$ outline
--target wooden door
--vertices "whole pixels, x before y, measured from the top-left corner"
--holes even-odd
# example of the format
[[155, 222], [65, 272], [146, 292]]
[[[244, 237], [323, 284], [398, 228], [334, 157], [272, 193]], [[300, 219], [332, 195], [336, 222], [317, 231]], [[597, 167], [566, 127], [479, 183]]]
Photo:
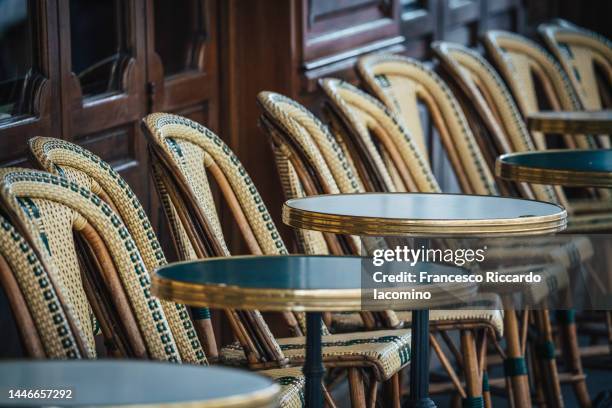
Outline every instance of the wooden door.
[[151, 195], [144, 136], [140, 133], [140, 121], [146, 112], [145, 65], [145, 0], [58, 0], [61, 87], [60, 98], [62, 109], [62, 132], [63, 138], [79, 144], [99, 155], [113, 166], [130, 184], [142, 202], [145, 209], [149, 209]]
[[218, 90], [217, 57], [216, 0], [186, 0], [178, 2], [171, 0], [154, 0], [147, 3], [147, 84], [149, 95], [148, 109], [152, 112], [172, 112], [200, 122], [214, 131], [218, 131], [217, 104]]

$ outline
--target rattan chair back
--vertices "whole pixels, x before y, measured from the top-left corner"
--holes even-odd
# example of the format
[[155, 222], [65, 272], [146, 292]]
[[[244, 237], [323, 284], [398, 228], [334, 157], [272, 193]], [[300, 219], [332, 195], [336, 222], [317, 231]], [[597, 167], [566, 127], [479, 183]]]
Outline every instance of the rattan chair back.
[[[517, 34], [501, 31], [488, 31], [482, 39], [490, 59], [509, 87], [523, 116], [526, 117], [530, 114], [545, 109], [572, 111], [581, 109], [581, 104], [566, 74], [556, 60], [542, 47], [533, 41]], [[596, 147], [594, 139], [589, 137], [581, 138], [566, 136], [564, 140], [566, 145], [571, 148], [583, 148]], [[533, 139], [537, 149], [545, 149], [547, 145], [544, 135], [539, 132], [532, 132]]]
[[[100, 197], [120, 215], [137, 246], [147, 270], [151, 271], [166, 263], [166, 258], [148, 217], [138, 198], [125, 180], [110, 165], [96, 155], [80, 146], [63, 140], [44, 137], [35, 137], [30, 140], [30, 149], [33, 157], [43, 169], [59, 175], [90, 189], [94, 193]], [[203, 359], [204, 352], [193, 323], [184, 305], [161, 301], [167, 318], [183, 361], [187, 362], [200, 363]], [[211, 330], [206, 336], [214, 336]], [[204, 313], [209, 320], [209, 313]]]
[[92, 341], [94, 336], [89, 317], [84, 325], [78, 318], [71, 301], [79, 295], [68, 296], [68, 289], [63, 283], [52, 261], [43, 252], [39, 252], [36, 245], [31, 245], [30, 240], [40, 239], [40, 233], [28, 234], [27, 229], [22, 227], [20, 220], [15, 220], [15, 225], [5, 217], [0, 216], [0, 284], [3, 288], [12, 311], [22, 343], [24, 353], [29, 357], [40, 358], [74, 359], [83, 357], [94, 358], [96, 354]]
[[[402, 106], [395, 103], [394, 96], [403, 92], [403, 87], [415, 88], [415, 97], [424, 103], [438, 132], [463, 192], [471, 194], [496, 194], [498, 191], [492, 174], [486, 163], [459, 103], [443, 80], [430, 68], [423, 63], [410, 58], [392, 55], [372, 55], [358, 60], [357, 71], [367, 88], [375, 95], [384, 102], [388, 109], [392, 110], [406, 122], [419, 113], [402, 111]], [[415, 102], [410, 109], [416, 109], [417, 104]]]
[[584, 109], [589, 110], [596, 110], [612, 107], [612, 42], [607, 38], [594, 32], [572, 24], [566, 21], [560, 20], [550, 24], [543, 24], [537, 27], [548, 48], [558, 60], [570, 79]]
[[[158, 113], [143, 118], [143, 129], [148, 138], [152, 165], [159, 193], [165, 203], [166, 214], [174, 231], [184, 231], [185, 242], [180, 245], [191, 246], [196, 257], [230, 256], [220, 225], [219, 217], [208, 180], [207, 173], [213, 177], [243, 236], [251, 254], [287, 254], [285, 245], [260, 195], [247, 172], [230, 148], [215, 134], [200, 124], [177, 115]], [[237, 312], [228, 310], [227, 314], [231, 325], [243, 348], [250, 363], [255, 366], [266, 361], [281, 366], [287, 361], [262, 316], [258, 311]], [[284, 313], [285, 321], [296, 335], [302, 333], [306, 324], [302, 318], [298, 319], [291, 313]]]
[[[43, 245], [37, 250], [45, 251], [57, 267], [57, 278], [72, 297], [72, 303], [79, 321], [86, 327], [83, 331], [93, 333], [90, 301], [103, 333], [109, 339], [114, 340], [113, 347], [118, 347], [122, 356], [145, 357], [168, 361], [181, 361], [179, 353], [160, 301], [151, 295], [149, 273], [132, 236], [118, 214], [107, 204], [87, 188], [65, 178], [39, 171], [9, 168], [0, 170], [0, 181], [2, 185], [2, 202], [8, 215], [25, 221], [25, 225], [35, 225], [31, 233], [39, 233], [39, 240]], [[87, 345], [90, 350], [94, 349], [93, 336], [89, 336]], [[206, 362], [203, 353], [199, 361]]]
[[327, 97], [326, 104], [328, 114], [339, 128], [339, 132], [344, 131], [348, 140], [351, 140], [358, 157], [365, 164], [365, 168], [373, 172], [378, 180], [376, 185], [369, 185], [369, 191], [414, 191], [437, 192], [439, 188], [423, 152], [414, 141], [403, 125], [401, 120], [376, 99], [348, 83], [335, 79], [322, 79], [320, 85]]
[[[263, 112], [260, 122], [270, 138], [277, 160], [277, 168], [288, 199], [301, 195], [352, 193], [363, 192], [363, 185], [344, 147], [323, 123], [304, 107], [291, 99], [273, 92], [261, 92], [258, 96], [258, 102]], [[323, 246], [319, 238], [324, 237], [327, 247], [326, 251], [336, 254], [359, 253], [360, 243], [356, 237], [340, 237], [327, 234], [323, 235], [298, 234], [298, 240], [304, 242], [301, 249], [314, 251]], [[298, 186], [299, 190], [295, 191], [293, 185]], [[316, 242], [309, 242], [312, 238]]]
[[[482, 126], [487, 137], [479, 140], [480, 147], [487, 144], [488, 148], [483, 149], [490, 169], [494, 168], [496, 158], [502, 154], [535, 150], [535, 145], [515, 102], [510, 92], [499, 75], [486, 59], [474, 50], [458, 44], [446, 42], [437, 42], [432, 45], [432, 49], [449, 81], [455, 85], [457, 95], [461, 95], [465, 111], [474, 110], [474, 114], [468, 116], [473, 129]], [[563, 196], [558, 198], [556, 190], [550, 186], [520, 183], [515, 186], [523, 197], [552, 202], [566, 201], [562, 191], [557, 192]]]

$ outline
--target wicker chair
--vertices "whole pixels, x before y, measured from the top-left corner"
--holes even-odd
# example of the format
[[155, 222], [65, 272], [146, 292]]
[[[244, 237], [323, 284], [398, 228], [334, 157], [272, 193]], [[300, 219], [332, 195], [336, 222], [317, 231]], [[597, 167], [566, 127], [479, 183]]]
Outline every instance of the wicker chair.
[[[549, 53], [536, 43], [517, 34], [501, 31], [488, 31], [482, 39], [491, 61], [508, 85], [516, 101], [520, 111], [524, 117], [540, 110], [539, 96], [543, 98], [549, 108], [556, 110], [577, 110], [581, 108], [579, 99], [575, 93], [571, 84], [564, 71]], [[595, 141], [592, 137], [579, 138], [573, 137], [564, 137], [565, 144], [570, 148], [597, 148]], [[534, 143], [537, 149], [546, 149], [547, 145], [544, 135], [539, 132], [533, 132]], [[541, 95], [538, 94], [538, 88], [537, 83], [543, 91]]]
[[[229, 254], [220, 230], [214, 231], [211, 225], [219, 225], [214, 204], [209, 194], [201, 194], [208, 187], [207, 172], [213, 177], [220, 189], [252, 253], [277, 254], [287, 253], [285, 246], [255, 186], [238, 159], [220, 138], [200, 124], [179, 116], [167, 114], [152, 114], [144, 119], [143, 126], [148, 137], [154, 174], [158, 177], [159, 192], [168, 195], [163, 200], [172, 204], [178, 217], [167, 211], [171, 223], [180, 223], [187, 233], [188, 241], [181, 245], [190, 244], [196, 253], [200, 252], [205, 256], [225, 256]], [[409, 363], [410, 330], [384, 331], [329, 335], [323, 336], [323, 356], [326, 367], [348, 367], [352, 402], [360, 407], [365, 404], [361, 371], [366, 368], [371, 379], [370, 398], [375, 398], [375, 382], [386, 382], [394, 405], [399, 404], [399, 384], [397, 372]], [[235, 344], [221, 351], [222, 359], [231, 364], [272, 365], [287, 364], [301, 364], [305, 356], [304, 337], [276, 339], [269, 334], [257, 338], [259, 355], [255, 361], [245, 359], [244, 348]], [[262, 320], [261, 325], [265, 325], [259, 314], [253, 317]], [[214, 250], [207, 253], [205, 247]], [[275, 354], [268, 352], [273, 347]]]
[[86, 325], [82, 324], [74, 312], [73, 299], [80, 295], [71, 294], [58, 275], [54, 265], [43, 252], [38, 252], [35, 246], [30, 245], [30, 240], [38, 239], [39, 234], [28, 234], [17, 219], [17, 228], [6, 217], [0, 216], [0, 284], [4, 289], [14, 316], [24, 352], [27, 356], [36, 358], [73, 359], [84, 357], [95, 358], [95, 349], [88, 347], [90, 339], [94, 337], [93, 331], [85, 334]]
[[[304, 107], [289, 98], [270, 92], [263, 92], [257, 97], [263, 113], [260, 121], [270, 136], [275, 150], [284, 152], [284, 160], [279, 162], [279, 171], [281, 179], [289, 177], [283, 170], [283, 161], [288, 161], [292, 168], [301, 169], [293, 175], [299, 179], [293, 183], [324, 187], [320, 189], [308, 189], [308, 194], [375, 191], [399, 191], [416, 185], [426, 191], [438, 191], [437, 183], [428, 169], [428, 165], [421, 157], [417, 147], [407, 138], [396, 138], [404, 145], [404, 149], [390, 149], [391, 153], [403, 154], [405, 159], [419, 164], [424, 171], [416, 171], [405, 166], [391, 175], [384, 163], [385, 159], [401, 164], [404, 159], [391, 156], [383, 157], [379, 156], [372, 140], [368, 138], [359, 139], [342, 138], [338, 131], [335, 135]], [[499, 333], [502, 329], [502, 321], [500, 312], [481, 310], [433, 310], [430, 317], [434, 331], [440, 331], [452, 350], [457, 350], [449, 340], [446, 330], [462, 327], [467, 329], [484, 328]], [[465, 391], [447, 358], [443, 353], [433, 333], [430, 337], [433, 347], [448, 373], [455, 387], [462, 397], [478, 398], [481, 394], [480, 389], [475, 393]], [[333, 317], [342, 325], [356, 326], [355, 315], [345, 314]], [[471, 332], [465, 329], [461, 340], [464, 349], [470, 350]], [[477, 364], [476, 358], [468, 353], [464, 359], [467, 371], [472, 363]], [[410, 322], [412, 314], [404, 312], [396, 315], [395, 319]], [[371, 155], [358, 155], [360, 149], [352, 144], [358, 144]], [[492, 297], [484, 296], [479, 300], [498, 304]], [[474, 384], [468, 384], [468, 388], [480, 388]], [[365, 158], [366, 160], [351, 159], [351, 157]], [[372, 119], [364, 113], [364, 120]], [[385, 139], [390, 145], [395, 142]], [[291, 191], [286, 191], [287, 195], [291, 196]], [[394, 125], [391, 120], [387, 125]]]
[[[475, 134], [480, 134], [480, 145], [496, 146], [492, 157], [511, 152], [535, 150], [535, 145], [509, 91], [493, 67], [477, 52], [457, 44], [445, 43], [435, 43], [431, 46], [439, 60], [443, 71], [455, 88], [455, 93], [461, 100]], [[536, 199], [563, 204], [570, 214], [568, 232], [590, 232], [611, 230], [612, 224], [612, 214], [601, 211], [610, 206], [609, 202], [595, 201], [592, 210], [587, 213], [587, 203], [582, 201], [574, 208], [562, 189], [548, 186], [520, 183], [515, 189], [524, 198]], [[494, 161], [486, 160], [490, 167], [494, 169]]]
[[[189, 339], [192, 353], [184, 353], [176, 338], [182, 336], [181, 332], [176, 335], [166, 317], [165, 309], [160, 301], [151, 296], [148, 269], [134, 240], [119, 215], [97, 195], [75, 182], [62, 177], [39, 171], [11, 168], [0, 171], [2, 190], [2, 206], [11, 217], [27, 225], [29, 234], [38, 234], [39, 251], [46, 251], [58, 269], [57, 276], [63, 278], [63, 284], [72, 288], [81, 287], [81, 269], [84, 273], [87, 298], [91, 301], [96, 318], [100, 323], [110, 349], [118, 349], [122, 357], [137, 357], [176, 362], [183, 361], [198, 364], [207, 364], [206, 358], [191, 324], [188, 315], [181, 320], [183, 326], [191, 330]], [[261, 371], [282, 384], [281, 405], [289, 408], [302, 406], [304, 381], [298, 369], [281, 369]], [[83, 296], [80, 308], [76, 313], [89, 317], [88, 301]], [[88, 338], [89, 347], [94, 351], [93, 338]], [[105, 170], [108, 165], [102, 161], [98, 164]], [[81, 255], [82, 268], [77, 253], [77, 246]], [[95, 358], [95, 351], [86, 355]]]
[[[395, 84], [394, 94], [401, 92], [401, 80], [416, 82], [422, 92], [437, 96], [434, 104], [451, 105], [444, 108], [437, 108], [444, 113], [444, 122], [440, 120], [441, 115], [432, 114], [434, 122], [438, 129], [451, 126], [452, 122], [457, 122], [455, 132], [460, 131], [460, 134], [454, 133], [454, 138], [467, 139], [470, 152], [464, 151], [460, 156], [462, 160], [481, 160], [475, 164], [479, 172], [465, 172], [466, 165], [460, 166], [451, 159], [456, 174], [463, 173], [469, 183], [489, 185], [492, 180], [487, 176], [491, 172], [482, 156], [472, 151], [477, 145], [459, 103], [439, 76], [420, 62], [397, 56], [372, 56], [361, 60], [358, 65], [358, 72], [372, 92], [388, 103], [392, 103], [393, 94], [388, 89], [391, 83]], [[556, 256], [549, 260], [547, 255], [542, 259], [542, 254], [549, 254], [545, 249], [548, 244], [545, 239], [536, 251], [526, 251], [523, 259], [530, 259], [534, 262], [562, 262], [568, 269], [572, 264], [565, 255], [579, 253], [583, 259], [592, 255], [592, 248], [588, 242], [563, 242], [565, 253], [559, 260]], [[513, 346], [508, 349], [509, 357], [520, 359], [524, 352], [524, 344], [517, 348], [516, 327], [510, 327], [505, 335], [516, 338], [509, 338], [508, 344]], [[550, 334], [550, 324], [547, 311], [536, 312], [541, 331], [544, 335], [543, 341], [549, 344], [552, 340]], [[529, 397], [524, 375], [512, 375], [516, 398], [524, 399]], [[545, 367], [551, 378], [557, 378], [555, 362], [548, 360]], [[516, 324], [513, 313], [505, 313], [506, 327]], [[423, 100], [431, 111], [434, 98], [423, 97]], [[409, 117], [406, 112], [398, 111], [399, 117]], [[497, 255], [503, 256], [507, 248], [501, 248]], [[575, 327], [568, 327], [569, 334], [575, 334]], [[489, 194], [495, 194], [497, 189], [490, 189]], [[353, 94], [364, 95], [356, 89]], [[559, 381], [551, 381], [558, 387]], [[389, 81], [389, 77], [394, 77], [394, 82]], [[510, 256], [517, 256], [513, 250]], [[398, 105], [388, 104], [392, 108]], [[573, 380], [580, 379], [579, 375]]]
[[[538, 29], [548, 48], [557, 59], [570, 79], [583, 108], [589, 110], [597, 110], [612, 107], [612, 101], [611, 87], [612, 81], [612, 42], [603, 36], [563, 20], [558, 20], [550, 24], [541, 24]], [[609, 138], [599, 139], [603, 147], [610, 147]]]
[[[477, 123], [471, 122], [473, 127], [482, 125], [493, 138], [503, 140], [510, 146], [506, 152], [534, 150], [534, 145], [515, 104], [508, 90], [499, 76], [486, 60], [475, 51], [457, 44], [445, 43], [435, 43], [432, 47], [450, 81], [455, 82], [457, 92], [465, 101], [469, 100], [470, 104], [466, 103], [465, 106], [473, 106], [479, 113], [471, 118]], [[570, 344], [562, 349], [570, 354], [566, 359], [570, 364], [570, 371], [575, 373], [575, 387], [580, 401], [587, 405], [589, 400], [580, 360], [575, 325], [572, 323], [560, 325], [565, 332], [564, 338]], [[610, 216], [606, 213], [571, 215], [568, 231], [593, 231], [610, 229]], [[550, 186], [536, 185], [526, 185], [524, 189], [524, 197], [538, 199], [568, 205], [566, 197], [561, 189], [553, 190]], [[578, 251], [580, 263], [584, 260], [584, 251]], [[576, 267], [570, 263], [568, 267]], [[562, 318], [558, 321], [568, 320]]]
[[[96, 155], [81, 147], [67, 141], [51, 138], [36, 137], [30, 140], [31, 154], [44, 169], [85, 185], [91, 186], [92, 190], [120, 214], [123, 220], [129, 220], [126, 225], [140, 251], [147, 268], [151, 270], [166, 263], [165, 257], [155, 234], [141, 204], [129, 186], [115, 170]], [[287, 383], [280, 394], [284, 406], [293, 406], [301, 393], [303, 379], [299, 373], [291, 369], [280, 369], [278, 370], [264, 370], [263, 373], [274, 378], [281, 378], [281, 383]], [[216, 360], [217, 352], [208, 309], [194, 309], [192, 315], [200, 318], [194, 321], [201, 326], [200, 339], [207, 345], [206, 352], [212, 352]], [[180, 323], [179, 327], [188, 328], [193, 324], [183, 306], [176, 304], [175, 308], [179, 311]], [[199, 354], [202, 347], [195, 344], [193, 340], [191, 345]], [[194, 339], [194, 332], [188, 331], [188, 337]], [[232, 324], [240, 325], [240, 322], [233, 321]]]

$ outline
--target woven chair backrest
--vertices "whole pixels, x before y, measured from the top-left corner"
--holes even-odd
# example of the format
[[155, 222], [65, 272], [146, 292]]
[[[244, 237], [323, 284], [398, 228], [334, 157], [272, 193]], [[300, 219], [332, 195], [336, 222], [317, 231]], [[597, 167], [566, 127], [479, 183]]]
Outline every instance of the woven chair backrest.
[[[183, 245], [193, 247], [196, 257], [230, 256], [222, 230], [207, 174], [212, 174], [252, 254], [287, 254], [286, 247], [255, 185], [235, 154], [218, 136], [200, 124], [177, 115], [161, 113], [155, 113], [143, 118], [143, 129], [148, 139], [154, 173], [158, 180], [157, 185], [174, 231], [181, 229], [185, 232]], [[243, 312], [239, 318], [235, 311], [226, 311], [250, 362], [256, 363], [263, 359], [272, 359], [281, 363], [286, 360], [264, 319], [258, 311]], [[300, 327], [291, 313], [283, 313], [289, 328], [299, 334], [303, 329], [305, 324]], [[248, 327], [252, 329], [250, 335], [245, 334]], [[253, 342], [261, 347], [253, 347]]]
[[[292, 185], [300, 185], [298, 193], [304, 195], [350, 193], [361, 193], [366, 191], [343, 142], [338, 140], [324, 124], [306, 108], [294, 100], [272, 92], [261, 92], [258, 96], [258, 101], [263, 111], [261, 122], [270, 137], [277, 156], [277, 168], [283, 185], [289, 185], [286, 194], [293, 194]], [[325, 235], [328, 252], [339, 254], [362, 254], [362, 243], [367, 253], [369, 246], [380, 246], [379, 240], [365, 238], [360, 242], [359, 237], [347, 236], [340, 240], [338, 236]], [[401, 324], [393, 311], [379, 313], [383, 323], [389, 327], [394, 327]], [[319, 246], [321, 236], [302, 235], [297, 237], [305, 241], [304, 247], [312, 250]], [[368, 314], [362, 314], [367, 326], [371, 321]], [[310, 186], [305, 190], [304, 185]]]
[[[530, 134], [511, 94], [499, 75], [486, 59], [476, 51], [459, 44], [444, 42], [437, 42], [432, 45], [432, 49], [439, 60], [448, 77], [457, 84], [457, 88], [463, 92], [466, 100], [475, 108], [479, 118], [484, 124], [491, 139], [487, 142], [496, 147], [493, 162], [488, 165], [493, 169], [495, 157], [502, 154], [535, 150], [535, 146]], [[552, 186], [522, 184], [517, 187], [525, 197], [552, 202], [559, 202], [557, 194]]]
[[[22, 226], [23, 234], [6, 218], [0, 215], [0, 283], [4, 288], [15, 319], [16, 325], [21, 337], [24, 351], [29, 357], [38, 358], [72, 359], [81, 357], [96, 358], [95, 350], [89, 341], [94, 337], [92, 331], [84, 332], [89, 328], [78, 319], [71, 302], [77, 295], [69, 296], [68, 288], [64, 286], [51, 260], [42, 253], [37, 251], [36, 246], [30, 244], [28, 237], [33, 240], [39, 239], [39, 234], [29, 234]], [[15, 225], [21, 226], [20, 220], [15, 220]]]
[[543, 24], [537, 27], [548, 48], [558, 60], [570, 79], [584, 109], [589, 110], [597, 110], [612, 107], [611, 93], [612, 81], [612, 42], [605, 37], [594, 32], [564, 21], [560, 21], [553, 24]]
[[[398, 105], [393, 102], [394, 96], [403, 92], [404, 87], [415, 88], [415, 97], [424, 103], [438, 132], [463, 192], [474, 194], [497, 194], [498, 191], [492, 174], [486, 163], [459, 103], [443, 80], [430, 68], [423, 63], [410, 58], [393, 55], [371, 55], [358, 60], [357, 71], [367, 88], [376, 96], [384, 102], [386, 106], [406, 122], [417, 113], [411, 113], [398, 110]], [[416, 103], [409, 109], [416, 109]]]
[[[289, 161], [290, 166], [284, 169], [294, 171], [299, 180], [291, 181], [292, 173], [283, 172], [283, 163], [277, 166], [281, 180], [290, 181], [295, 184], [299, 184], [306, 195], [321, 194], [358, 193], [364, 191], [362, 182], [343, 148], [325, 125], [307, 109], [295, 101], [282, 95], [271, 92], [261, 92], [258, 96], [258, 102], [263, 112], [261, 121], [272, 140], [275, 150]], [[339, 249], [340, 242], [327, 236], [327, 242], [330, 252], [338, 254], [345, 252], [357, 254], [360, 246], [357, 237], [346, 237], [346, 245], [350, 248]], [[286, 189], [287, 196], [293, 193], [290, 189]], [[309, 247], [316, 247], [313, 243]]]
[[[566, 74], [556, 60], [542, 47], [533, 41], [517, 34], [501, 31], [488, 31], [484, 36], [483, 41], [490, 59], [511, 90], [521, 112], [524, 117], [544, 109], [572, 111], [581, 109], [581, 104]], [[587, 138], [564, 137], [567, 147], [578, 147], [582, 148], [595, 147], [594, 139]], [[533, 139], [537, 149], [545, 149], [547, 145], [544, 135], [539, 132], [533, 132]]]
[[[34, 158], [43, 169], [56, 174], [87, 188], [100, 197], [118, 213], [136, 244], [147, 270], [151, 271], [166, 263], [166, 258], [148, 217], [138, 198], [128, 184], [112, 166], [93, 153], [78, 145], [59, 139], [43, 137], [35, 137], [30, 140], [30, 150]], [[204, 352], [193, 323], [184, 305], [161, 301], [167, 318], [183, 361], [194, 363], [201, 363], [205, 361]]]
[[207, 169], [219, 184], [219, 176], [222, 176], [227, 188], [222, 191], [225, 196], [237, 201], [238, 209], [242, 211], [245, 223], [238, 223], [242, 230], [249, 230], [254, 240], [246, 239], [252, 253], [275, 254], [285, 254], [287, 251], [280, 235], [263, 201], [246, 170], [232, 151], [217, 135], [200, 124], [177, 115], [158, 113], [147, 116], [144, 121], [151, 145], [171, 161], [176, 170], [173, 176], [182, 178], [191, 191], [192, 198], [197, 201], [198, 207], [207, 211], [212, 231], [222, 245], [224, 253], [229, 254], [221, 229], [219, 220], [206, 175]]
[[[55, 264], [58, 272], [57, 277], [61, 284], [69, 289], [66, 293], [75, 294], [72, 302], [75, 306], [75, 313], [82, 324], [87, 326], [86, 332], [93, 332], [90, 308], [81, 276], [95, 268], [100, 281], [106, 291], [97, 295], [113, 303], [104, 310], [113, 310], [119, 317], [112, 321], [119, 326], [112, 328], [125, 334], [125, 344], [129, 346], [129, 355], [168, 361], [180, 361], [180, 356], [160, 301], [151, 295], [149, 273], [132, 236], [118, 214], [107, 204], [87, 188], [65, 178], [41, 171], [8, 168], [0, 170], [3, 205], [15, 216], [34, 224], [43, 244], [39, 251], [45, 251]], [[90, 253], [93, 257], [87, 268], [81, 268], [75, 236], [81, 239], [84, 245], [79, 247], [80, 254]], [[94, 348], [93, 339], [90, 335], [88, 346], [90, 350]], [[106, 317], [97, 314], [101, 324], [107, 321]]]
[[348, 139], [352, 140], [355, 151], [359, 152], [359, 157], [378, 178], [378, 186], [373, 186], [376, 191], [420, 191], [437, 192], [439, 188], [423, 152], [419, 148], [396, 116], [375, 98], [369, 95], [350, 84], [336, 79], [324, 79], [319, 83], [326, 96], [326, 102], [331, 116], [337, 116], [336, 121], [342, 123]]

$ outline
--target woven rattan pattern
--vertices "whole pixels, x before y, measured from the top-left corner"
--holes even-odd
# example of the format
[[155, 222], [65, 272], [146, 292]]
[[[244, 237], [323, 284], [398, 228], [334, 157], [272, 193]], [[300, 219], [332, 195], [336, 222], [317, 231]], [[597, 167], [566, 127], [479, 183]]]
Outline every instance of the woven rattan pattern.
[[54, 279], [66, 289], [65, 296], [69, 302], [73, 305], [76, 319], [80, 322], [86, 335], [86, 343], [89, 354], [95, 354], [94, 331], [95, 322], [92, 318], [93, 314], [83, 287], [77, 254], [72, 236], [74, 223], [83, 221], [76, 212], [59, 204], [27, 196], [16, 197], [16, 201], [35, 227], [33, 234], [37, 232], [45, 246], [40, 251], [47, 251], [60, 272]]
[[[367, 365], [372, 366], [378, 381], [383, 381], [389, 378], [410, 362], [410, 345], [411, 337], [410, 330], [377, 330], [375, 331], [335, 335], [322, 338], [323, 357], [333, 357], [340, 360], [345, 359], [364, 358]], [[306, 350], [304, 337], [278, 339], [284, 353], [294, 361], [299, 362], [304, 361]], [[239, 365], [244, 358], [239, 345], [235, 343], [223, 350], [223, 359], [229, 364]]]
[[[476, 51], [460, 45], [451, 43], [444, 43], [443, 46], [434, 46], [434, 50], [443, 62], [453, 67], [455, 72], [461, 76], [463, 80], [487, 93], [490, 102], [494, 104], [501, 117], [501, 125], [514, 151], [532, 151], [536, 148], [516, 105], [508, 89], [499, 75], [487, 61]], [[538, 185], [531, 186], [536, 199], [557, 203], [559, 200], [552, 186]], [[481, 86], [477, 86], [476, 79], [478, 82]]]
[[[179, 165], [184, 177], [190, 184], [205, 180], [201, 176], [204, 172], [205, 161], [194, 164], [193, 169], [186, 165], [186, 160], [196, 160], [182, 157], [186, 156], [183, 147], [188, 143], [196, 146], [208, 155], [207, 160], [212, 160], [221, 168], [235, 192], [263, 252], [267, 254], [283, 254], [287, 252], [283, 242], [262, 199], [246, 171], [236, 156], [219, 137], [203, 126], [180, 116], [164, 114], [153, 114], [146, 117], [145, 121], [157, 144], [169, 153]], [[211, 208], [210, 217], [217, 217], [214, 204], [208, 204], [200, 197], [202, 208]], [[179, 146], [180, 150], [176, 150], [171, 146]]]
[[[539, 79], [550, 82], [550, 86], [554, 92], [556, 102], [561, 110], [579, 110], [581, 106], [578, 98], [567, 76], [557, 61], [543, 48], [535, 42], [516, 34], [502, 31], [488, 31], [484, 37], [483, 41], [495, 65], [510, 88], [523, 115], [527, 117], [530, 113], [539, 112], [537, 90], [531, 74], [535, 72], [545, 76]], [[575, 139], [577, 146], [581, 148], [597, 148], [592, 137]], [[542, 133], [534, 132], [533, 136], [538, 150], [547, 148]]]
[[[387, 132], [394, 143], [398, 151], [411, 170], [410, 175], [419, 190], [423, 192], [439, 191], [439, 187], [424, 156], [424, 152], [419, 149], [406, 129], [394, 114], [376, 99], [355, 87], [343, 81], [332, 79], [327, 79], [322, 82], [322, 88], [335, 106], [339, 110], [346, 116], [355, 131], [359, 133], [360, 138], [373, 147], [369, 130], [374, 127], [374, 122], [379, 132]], [[374, 154], [376, 150], [371, 150]]]
[[604, 69], [609, 79], [612, 75], [612, 42], [605, 37], [594, 32], [574, 25], [565, 21], [563, 25], [551, 24], [545, 24], [538, 27], [548, 47], [560, 63], [570, 78], [583, 107], [588, 110], [597, 110], [603, 107], [601, 96], [598, 89], [594, 68], [594, 64]]
[[[462, 110], [458, 102], [448, 87], [439, 76], [421, 62], [410, 58], [392, 55], [372, 55], [360, 59], [357, 65], [357, 69], [360, 76], [375, 95], [385, 95], [390, 84], [387, 78], [395, 76], [405, 81], [414, 83], [422, 89], [416, 94], [421, 98], [428, 94], [441, 113], [443, 123], [435, 123], [439, 127], [445, 127], [451, 140], [444, 141], [448, 154], [454, 153], [459, 158], [468, 158], [458, 161], [453, 165], [462, 167], [455, 169], [456, 173], [469, 175], [470, 186], [464, 186], [464, 190], [476, 194], [496, 194], [497, 190], [492, 173], [484, 164], [484, 160]], [[414, 113], [397, 112], [401, 116], [412, 117]], [[397, 89], [395, 93], [401, 92]]]
[[[38, 217], [42, 227], [51, 219], [64, 220], [53, 224], [53, 230], [41, 230], [46, 233], [47, 248], [52, 258], [58, 256], [56, 264], [61, 274], [75, 269], [74, 265], [67, 263], [76, 261], [73, 244], [73, 231], [77, 231], [89, 224], [98, 232], [112, 257], [125, 291], [138, 322], [141, 333], [151, 357], [159, 360], [180, 361], [175, 342], [168, 326], [164, 312], [159, 301], [151, 296], [149, 275], [136, 245], [120, 217], [105, 203], [88, 189], [66, 179], [44, 172], [10, 168], [1, 170], [2, 184], [2, 199], [25, 218]], [[59, 248], [69, 248], [70, 256], [61, 253]], [[24, 201], [28, 204], [27, 208], [21, 206]], [[61, 229], [61, 222], [67, 224]]]
[[[94, 336], [91, 331], [85, 337], [83, 324], [79, 321], [74, 312], [71, 302], [60, 295], [67, 294], [69, 290], [57, 279], [58, 275], [54, 266], [48, 259], [43, 263], [24, 237], [20, 235], [8, 220], [0, 216], [0, 252], [12, 271], [27, 304], [29, 312], [33, 320], [48, 358], [80, 358], [82, 354], [75, 338], [80, 337], [82, 344], [88, 345], [88, 340]], [[82, 352], [89, 357], [95, 357], [95, 349], [88, 348]], [[90, 323], [88, 315], [86, 322]]]
[[[33, 138], [30, 142], [30, 147], [33, 155], [42, 167], [51, 172], [56, 173], [80, 184], [91, 185], [94, 192], [99, 193], [103, 191], [105, 197], [109, 197], [112, 201], [112, 205], [118, 212], [137, 245], [148, 272], [164, 264], [166, 260], [159, 242], [148, 218], [139, 200], [124, 179], [109, 165], [97, 156], [77, 145], [61, 140], [49, 138]], [[183, 361], [195, 363], [201, 363], [205, 361], [204, 353], [196, 332], [184, 305], [161, 301], [163, 307]]]

